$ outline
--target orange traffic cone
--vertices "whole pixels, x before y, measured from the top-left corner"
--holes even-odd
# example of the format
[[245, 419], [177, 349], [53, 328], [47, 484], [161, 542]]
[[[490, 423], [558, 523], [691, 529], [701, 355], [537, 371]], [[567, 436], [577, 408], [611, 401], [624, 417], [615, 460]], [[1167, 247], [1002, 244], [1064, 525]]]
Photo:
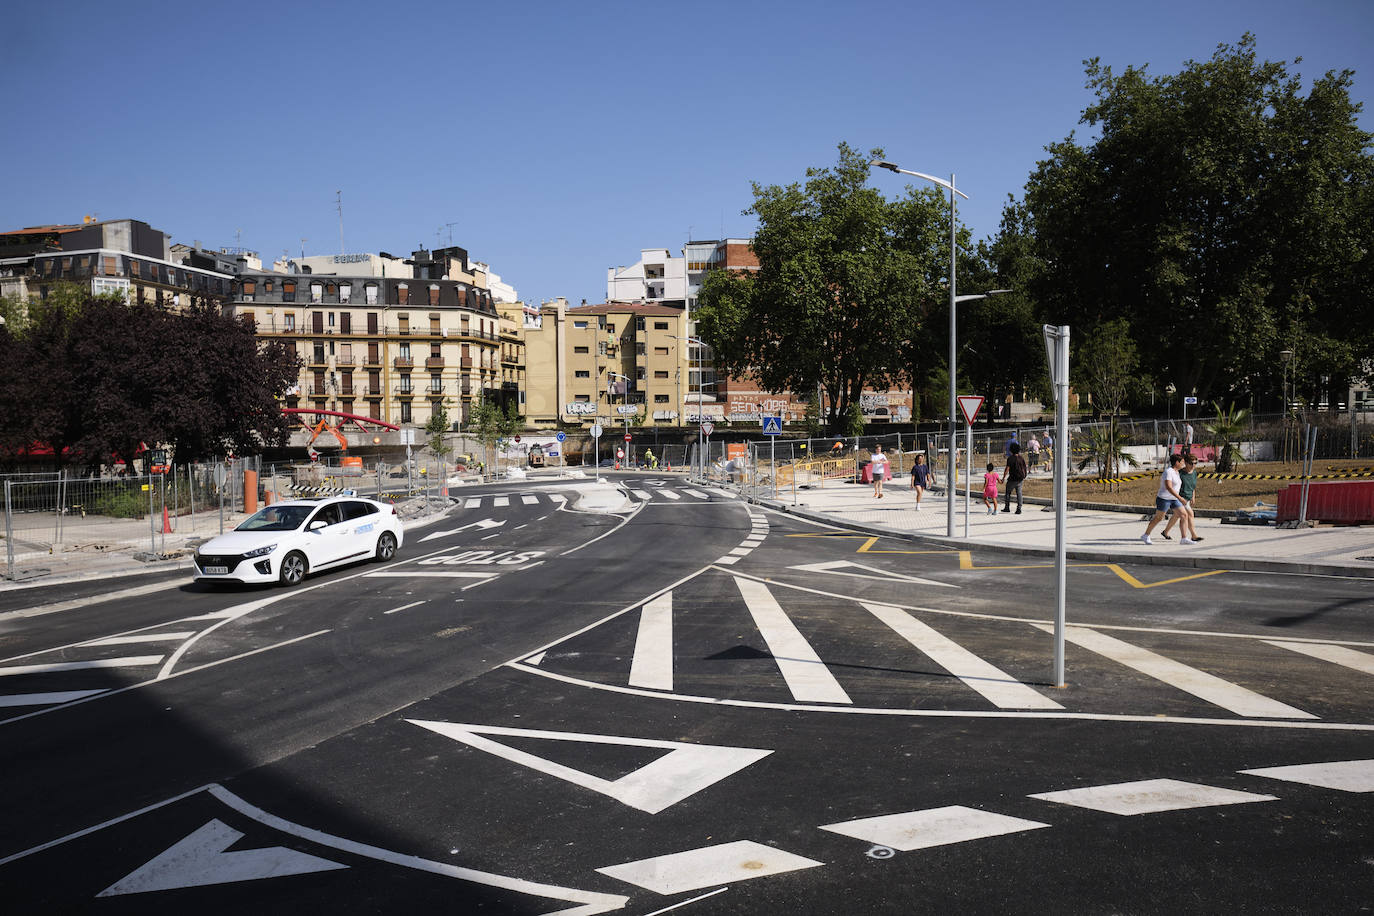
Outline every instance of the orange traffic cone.
[[174, 533], [171, 525], [167, 508], [164, 505], [163, 510], [163, 521], [162, 534]]

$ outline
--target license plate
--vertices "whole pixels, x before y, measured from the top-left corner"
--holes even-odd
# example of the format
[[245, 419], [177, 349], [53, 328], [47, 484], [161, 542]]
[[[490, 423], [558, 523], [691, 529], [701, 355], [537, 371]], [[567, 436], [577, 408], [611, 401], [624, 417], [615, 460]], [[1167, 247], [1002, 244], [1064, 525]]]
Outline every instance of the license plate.
[[227, 566], [207, 566], [204, 570], [207, 575], [227, 575], [229, 571]]

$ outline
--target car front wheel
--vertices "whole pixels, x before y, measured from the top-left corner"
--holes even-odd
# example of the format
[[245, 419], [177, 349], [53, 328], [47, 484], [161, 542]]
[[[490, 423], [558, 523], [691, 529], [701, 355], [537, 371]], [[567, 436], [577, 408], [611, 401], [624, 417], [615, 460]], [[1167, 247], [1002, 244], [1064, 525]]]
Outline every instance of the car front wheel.
[[294, 586], [302, 582], [306, 575], [307, 569], [307, 561], [301, 553], [294, 551], [284, 556], [279, 573], [279, 582], [286, 586]]
[[397, 547], [396, 538], [391, 532], [384, 532], [378, 539], [375, 556], [375, 559], [382, 562], [388, 561], [394, 557]]

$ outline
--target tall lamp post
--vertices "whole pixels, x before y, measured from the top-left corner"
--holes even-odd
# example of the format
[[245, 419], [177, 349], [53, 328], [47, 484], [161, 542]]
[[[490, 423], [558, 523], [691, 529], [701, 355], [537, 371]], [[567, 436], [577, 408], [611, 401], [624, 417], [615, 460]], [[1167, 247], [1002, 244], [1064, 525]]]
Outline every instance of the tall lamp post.
[[[698, 477], [704, 477], [705, 462], [704, 449], [704, 433], [703, 429], [704, 417], [702, 413], [703, 389], [709, 385], [714, 387], [715, 383], [705, 383], [702, 378], [703, 362], [702, 348], [710, 349], [709, 345], [699, 338], [691, 336], [676, 336], [673, 338], [697, 345], [697, 399], [698, 409], [697, 418], [699, 437], [698, 462]], [[689, 377], [689, 396], [691, 386]]]
[[957, 222], [956, 195], [969, 199], [967, 195], [957, 189], [953, 172], [948, 181], [928, 174], [901, 168], [891, 162], [874, 159], [869, 164], [897, 173], [918, 177], [949, 190], [950, 212], [949, 321], [948, 362], [949, 383], [948, 388], [948, 412], [950, 428], [947, 468], [947, 538], [955, 537], [955, 485], [957, 470], [956, 450], [957, 370], [957, 347], [956, 343], [957, 315], [957, 304], [962, 301], [982, 299], [989, 295], [1008, 292], [1008, 290], [997, 290], [978, 295], [958, 296], [956, 286], [957, 248]]

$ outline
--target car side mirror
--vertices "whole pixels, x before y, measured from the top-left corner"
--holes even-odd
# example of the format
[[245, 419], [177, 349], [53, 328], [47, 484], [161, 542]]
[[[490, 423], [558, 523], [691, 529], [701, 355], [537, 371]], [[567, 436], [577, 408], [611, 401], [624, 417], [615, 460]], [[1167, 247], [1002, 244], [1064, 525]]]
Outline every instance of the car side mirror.
[[327, 523], [322, 520], [315, 520], [310, 523], [308, 527], [309, 532], [322, 529], [326, 527]]

